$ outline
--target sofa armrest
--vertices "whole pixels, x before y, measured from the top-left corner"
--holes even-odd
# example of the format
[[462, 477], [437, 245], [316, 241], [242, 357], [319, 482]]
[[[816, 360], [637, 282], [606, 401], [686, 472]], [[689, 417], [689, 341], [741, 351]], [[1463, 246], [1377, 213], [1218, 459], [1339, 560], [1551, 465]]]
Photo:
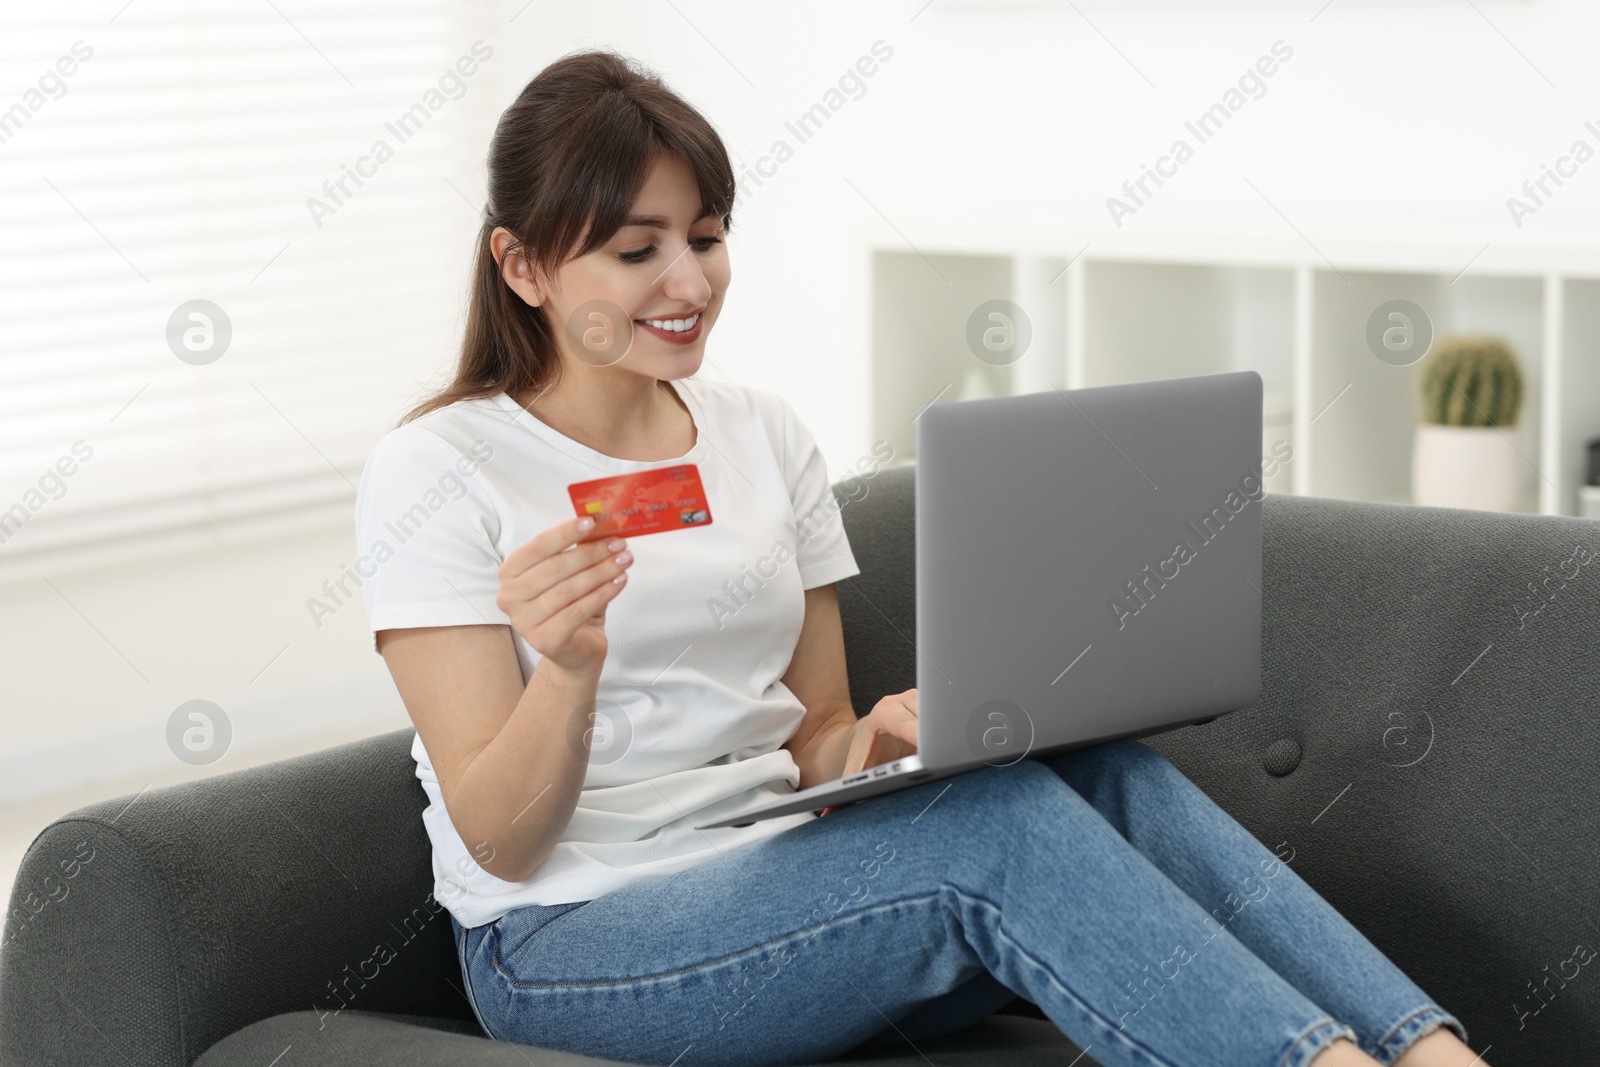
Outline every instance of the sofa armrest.
[[448, 914], [432, 896], [431, 853], [420, 816], [426, 801], [408, 751], [414, 731], [405, 729], [295, 758], [86, 806], [49, 825], [29, 847], [13, 890], [0, 946], [0, 1063], [29, 1065], [106, 1063], [185, 1067], [210, 1045], [254, 1021], [288, 1011], [318, 1010], [325, 1026], [336, 1026], [341, 1008], [473, 1019], [461, 989]]

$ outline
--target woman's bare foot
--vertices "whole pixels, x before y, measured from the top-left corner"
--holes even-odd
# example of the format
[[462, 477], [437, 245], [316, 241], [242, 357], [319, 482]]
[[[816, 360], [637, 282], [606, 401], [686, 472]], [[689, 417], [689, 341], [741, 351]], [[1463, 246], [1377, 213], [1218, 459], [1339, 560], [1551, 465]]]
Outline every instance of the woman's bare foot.
[[1453, 1032], [1442, 1026], [1421, 1037], [1400, 1057], [1395, 1061], [1394, 1067], [1489, 1067], [1488, 1063], [1457, 1038]]

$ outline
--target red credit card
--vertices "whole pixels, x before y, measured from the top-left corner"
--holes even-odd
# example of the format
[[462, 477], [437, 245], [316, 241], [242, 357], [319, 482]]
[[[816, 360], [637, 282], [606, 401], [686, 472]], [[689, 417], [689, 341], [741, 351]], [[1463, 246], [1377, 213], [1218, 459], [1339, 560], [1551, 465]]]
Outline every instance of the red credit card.
[[594, 529], [580, 544], [613, 536], [630, 537], [711, 524], [712, 520], [696, 464], [682, 464], [673, 466], [601, 478], [569, 485], [568, 490], [578, 517], [591, 516], [597, 521]]

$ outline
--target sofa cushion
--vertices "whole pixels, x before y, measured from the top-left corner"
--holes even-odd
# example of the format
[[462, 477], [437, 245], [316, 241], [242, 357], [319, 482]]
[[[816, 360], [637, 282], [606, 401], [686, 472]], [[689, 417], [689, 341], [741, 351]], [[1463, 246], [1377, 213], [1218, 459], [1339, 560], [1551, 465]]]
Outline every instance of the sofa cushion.
[[[488, 1040], [474, 1023], [351, 1010], [326, 1018], [310, 1011], [286, 1013], [258, 1021], [215, 1044], [196, 1061], [194, 1067], [415, 1067], [527, 1067], [532, 1062], [544, 1067], [613, 1067], [614, 1061]], [[918, 1041], [914, 1047], [859, 1050], [831, 1062], [866, 1067], [921, 1067], [931, 1060], [943, 1067], [1065, 1067], [1099, 1067], [1047, 1022], [998, 1014], [958, 1034]]]

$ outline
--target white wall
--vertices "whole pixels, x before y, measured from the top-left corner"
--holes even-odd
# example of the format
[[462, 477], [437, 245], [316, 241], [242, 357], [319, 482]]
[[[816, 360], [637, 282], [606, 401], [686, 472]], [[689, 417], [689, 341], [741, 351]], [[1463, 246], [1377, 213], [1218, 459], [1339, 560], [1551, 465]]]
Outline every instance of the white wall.
[[[815, 432], [836, 472], [870, 450], [868, 255], [860, 231], [885, 221], [908, 232], [931, 221], [999, 234], [1106, 229], [1106, 202], [1280, 38], [1295, 50], [1254, 99], [1110, 239], [1231, 219], [1243, 227], [1301, 230], [1312, 243], [1357, 229], [1390, 236], [1459, 234], [1490, 245], [1482, 264], [1523, 240], [1592, 242], [1600, 216], [1600, 161], [1584, 167], [1520, 230], [1511, 223], [1504, 200], [1581, 135], [1595, 98], [1592, 56], [1600, 14], [1574, 1], [1449, 3], [1088, 4], [820, 3], [779, 9], [721, 0], [573, 4], [511, 0], [482, 7], [480, 32], [496, 49], [485, 108], [450, 116], [486, 134], [494, 116], [543, 65], [574, 46], [610, 44], [654, 67], [714, 121], [740, 164], [752, 164], [782, 137], [796, 154], [739, 205], [731, 247], [735, 280], [702, 371], [785, 393]], [[304, 602], [353, 555], [353, 529], [338, 527], [0, 587], [0, 642], [6, 698], [0, 705], [0, 793], [15, 797], [171, 763], [161, 731], [176, 705], [198, 697], [214, 700], [233, 717], [238, 751], [350, 722], [404, 725], [403, 711], [372, 648], [359, 602], [316, 630]], [[783, 125], [815, 103], [880, 39], [894, 52], [812, 140], [800, 145]], [[481, 158], [464, 156], [451, 179], [470, 197], [482, 196]], [[440, 292], [437, 314], [448, 334], [459, 315], [459, 291]], [[404, 393], [404, 382], [375, 384], [374, 395]], [[436, 353], [442, 376], [452, 353]]]

